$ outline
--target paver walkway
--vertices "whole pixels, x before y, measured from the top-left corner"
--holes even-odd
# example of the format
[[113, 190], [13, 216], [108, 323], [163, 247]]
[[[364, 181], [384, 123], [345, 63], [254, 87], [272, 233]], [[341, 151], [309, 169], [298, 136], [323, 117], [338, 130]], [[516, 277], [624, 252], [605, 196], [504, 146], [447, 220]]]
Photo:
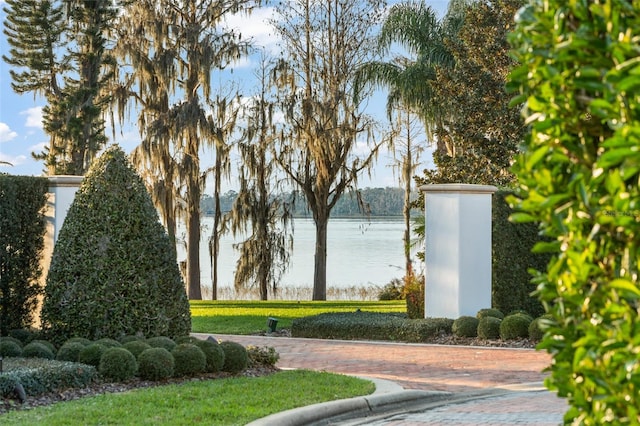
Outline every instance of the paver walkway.
[[[539, 387], [546, 375], [543, 371], [550, 363], [551, 357], [544, 352], [526, 349], [454, 346], [384, 342], [325, 340], [258, 336], [215, 335], [217, 339], [235, 341], [243, 345], [266, 346], [275, 348], [280, 355], [279, 368], [300, 368], [391, 380], [408, 389], [447, 391], [457, 393], [470, 392], [484, 389], [505, 387], [515, 390], [504, 395], [434, 408], [415, 413], [403, 413], [388, 418], [361, 423], [371, 425], [535, 425], [552, 425], [559, 424], [566, 409], [566, 401]], [[518, 389], [517, 385], [537, 383], [536, 387]], [[208, 336], [195, 334], [200, 337]]]

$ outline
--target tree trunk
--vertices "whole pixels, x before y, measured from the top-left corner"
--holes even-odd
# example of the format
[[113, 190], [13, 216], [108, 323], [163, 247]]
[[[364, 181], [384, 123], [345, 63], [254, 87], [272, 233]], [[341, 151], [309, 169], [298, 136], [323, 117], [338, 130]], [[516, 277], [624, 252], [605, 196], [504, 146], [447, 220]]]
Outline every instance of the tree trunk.
[[327, 246], [327, 231], [329, 218], [328, 214], [323, 214], [322, 216], [318, 215], [316, 222], [316, 240], [314, 266], [314, 279], [313, 296], [312, 300], [322, 301], [326, 300], [326, 276]]
[[189, 209], [188, 213], [187, 246], [187, 281], [189, 300], [201, 300], [202, 296], [200, 282], [200, 263], [199, 258], [200, 236], [200, 216], [198, 210]]

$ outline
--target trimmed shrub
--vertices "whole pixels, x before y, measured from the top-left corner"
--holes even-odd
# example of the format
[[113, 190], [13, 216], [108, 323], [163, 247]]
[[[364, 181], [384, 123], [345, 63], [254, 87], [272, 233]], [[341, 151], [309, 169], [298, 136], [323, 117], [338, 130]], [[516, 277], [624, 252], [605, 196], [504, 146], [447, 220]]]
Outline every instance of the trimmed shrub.
[[272, 347], [259, 347], [250, 345], [246, 347], [248, 358], [248, 367], [252, 368], [261, 366], [272, 367], [276, 364], [279, 359], [279, 355], [276, 350]]
[[17, 339], [21, 342], [21, 346], [22, 345], [29, 343], [36, 338], [38, 334], [30, 329], [22, 328], [18, 329], [14, 329], [9, 331], [9, 336]]
[[137, 358], [138, 358], [141, 353], [146, 350], [152, 348], [149, 344], [143, 341], [138, 340], [134, 340], [128, 342], [123, 345], [124, 348], [128, 350]]
[[62, 345], [58, 351], [56, 355], [56, 359], [60, 361], [64, 361], [77, 362], [79, 357], [79, 353], [86, 347], [82, 343], [75, 341], [77, 342], [69, 342]]
[[485, 316], [481, 318], [480, 317], [477, 329], [477, 337], [484, 339], [491, 339], [491, 340], [500, 338], [500, 325], [502, 321], [501, 319], [493, 316]]
[[126, 349], [121, 347], [110, 347], [105, 350], [100, 360], [98, 371], [104, 377], [118, 381], [124, 381], [133, 378], [137, 372], [138, 366], [136, 358], [133, 354]]
[[100, 364], [100, 360], [107, 347], [101, 344], [92, 343], [81, 350], [78, 357], [78, 362], [93, 366], [97, 368]]
[[143, 336], [133, 335], [125, 335], [117, 339], [123, 345], [129, 342], [136, 341], [142, 341], [146, 340]]
[[117, 347], [122, 347], [122, 344], [118, 341], [114, 339], [110, 338], [100, 338], [102, 339], [95, 340], [94, 343], [102, 344], [104, 346], [108, 348]]
[[55, 354], [57, 351], [57, 349], [55, 345], [49, 341], [47, 340], [35, 339], [30, 342], [31, 343], [38, 343], [42, 344], [48, 348], [51, 352]]
[[187, 343], [195, 344], [197, 342], [202, 340], [192, 336], [181, 336], [173, 340], [176, 344]]
[[0, 337], [0, 342], [7, 341], [8, 341], [12, 342], [16, 344], [21, 348], [24, 346], [24, 343], [18, 339], [14, 337], [8, 336], [2, 336], [4, 337]]
[[147, 336], [165, 335], [170, 337], [188, 334], [191, 328], [190, 310], [184, 284], [179, 271], [175, 252], [142, 180], [127, 160], [123, 151], [115, 145], [106, 150], [91, 166], [69, 209], [55, 246], [47, 279], [41, 317], [43, 331], [57, 341], [63, 341], [72, 336], [80, 336], [95, 340], [102, 337], [141, 334]]
[[505, 340], [520, 338], [527, 338], [529, 334], [528, 330], [532, 319], [527, 315], [521, 314], [507, 315], [500, 325], [500, 337]]
[[17, 343], [11, 340], [7, 340], [3, 339], [4, 340], [0, 340], [0, 356], [5, 357], [18, 357], [22, 356], [23, 351], [21, 346]]
[[423, 276], [417, 276], [412, 274], [405, 277], [405, 282], [404, 291], [408, 318], [413, 319], [420, 319], [424, 318], [425, 314], [424, 308], [425, 304], [425, 281]]
[[145, 340], [145, 342], [152, 347], [161, 347], [171, 352], [175, 348], [177, 344], [171, 338], [164, 336], [153, 337]]
[[50, 360], [55, 359], [55, 355], [53, 351], [46, 345], [40, 342], [36, 342], [34, 341], [24, 346], [23, 351], [23, 357], [31, 357], [48, 359]]
[[64, 344], [71, 343], [80, 343], [84, 346], [87, 346], [94, 342], [91, 341], [91, 340], [85, 338], [79, 337], [73, 337], [69, 339], [67, 339], [64, 343]]
[[488, 308], [484, 308], [486, 309], [482, 309], [477, 312], [476, 316], [479, 320], [483, 318], [488, 316], [497, 318], [501, 320], [503, 319], [505, 315], [499, 310], [498, 309]]
[[210, 372], [217, 372], [222, 370], [224, 363], [225, 355], [223, 350], [218, 343], [208, 340], [203, 340], [197, 339], [193, 343], [201, 349], [205, 355], [206, 361], [206, 366], [205, 371]]
[[169, 378], [174, 375], [175, 361], [173, 356], [170, 352], [163, 348], [158, 347], [144, 350], [138, 357], [138, 373], [141, 378], [147, 380], [161, 380]]
[[458, 337], [476, 337], [479, 321], [476, 317], [466, 316], [461, 316], [453, 322], [452, 329], [453, 334]]
[[0, 173], [0, 244], [2, 251], [0, 258], [0, 309], [2, 313], [2, 321], [0, 321], [0, 335], [6, 336], [10, 330], [32, 326], [34, 320], [33, 315], [38, 304], [38, 298], [42, 293], [42, 287], [39, 281], [41, 274], [40, 259], [44, 246], [44, 238], [46, 222], [42, 211], [47, 202], [48, 179], [43, 177], [15, 176]]
[[229, 373], [236, 374], [246, 369], [248, 365], [248, 356], [246, 348], [237, 342], [224, 341], [219, 344], [223, 350], [225, 355], [224, 360], [224, 364], [222, 370]]
[[185, 343], [176, 346], [171, 352], [175, 360], [174, 374], [176, 377], [196, 375], [205, 371], [206, 367], [206, 357], [202, 350], [197, 346], [192, 344]]
[[552, 323], [553, 317], [550, 315], [546, 314], [533, 320], [530, 324], [528, 329], [528, 333], [529, 339], [535, 341], [539, 341], [543, 338], [545, 331]]

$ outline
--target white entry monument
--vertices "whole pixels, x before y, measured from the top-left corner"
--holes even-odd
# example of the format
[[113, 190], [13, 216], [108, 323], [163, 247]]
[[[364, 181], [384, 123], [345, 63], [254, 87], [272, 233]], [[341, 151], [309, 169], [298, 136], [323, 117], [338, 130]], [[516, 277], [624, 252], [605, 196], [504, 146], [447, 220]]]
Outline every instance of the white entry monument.
[[425, 317], [435, 317], [455, 319], [464, 315], [475, 316], [478, 310], [491, 307], [492, 273], [492, 247], [491, 243], [492, 221], [491, 217], [492, 195], [498, 189], [493, 186], [465, 184], [432, 184], [419, 187], [425, 196], [425, 236], [426, 242], [425, 259], [426, 269], [425, 280]]

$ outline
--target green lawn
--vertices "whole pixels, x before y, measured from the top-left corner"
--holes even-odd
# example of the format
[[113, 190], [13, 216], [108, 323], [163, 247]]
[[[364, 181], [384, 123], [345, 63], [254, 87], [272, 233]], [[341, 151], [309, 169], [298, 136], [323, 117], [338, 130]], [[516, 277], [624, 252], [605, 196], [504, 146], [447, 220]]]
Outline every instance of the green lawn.
[[321, 301], [313, 302], [305, 301], [301, 302], [293, 301], [191, 301], [192, 331], [198, 333], [240, 334], [245, 335], [267, 330], [267, 318], [272, 317], [278, 319], [277, 328], [290, 328], [293, 319], [329, 312], [352, 312], [357, 310], [379, 312], [406, 312], [405, 301]]
[[135, 390], [117, 394], [106, 394], [24, 411], [16, 411], [0, 416], [0, 425], [45, 425], [50, 426], [73, 425], [190, 425], [195, 424], [218, 425], [242, 425], [265, 416], [290, 409], [316, 403], [371, 394], [375, 388], [372, 382], [351, 377], [331, 373], [298, 370], [279, 372], [270, 376], [255, 378], [236, 378], [189, 382], [182, 384]]

